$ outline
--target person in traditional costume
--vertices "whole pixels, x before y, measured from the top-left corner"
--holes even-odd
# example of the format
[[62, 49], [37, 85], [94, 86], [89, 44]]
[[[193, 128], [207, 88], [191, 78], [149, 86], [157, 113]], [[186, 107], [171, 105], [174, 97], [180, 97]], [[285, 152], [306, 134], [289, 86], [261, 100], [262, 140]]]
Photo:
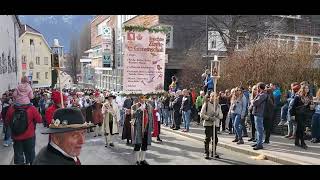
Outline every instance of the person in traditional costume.
[[[131, 122], [130, 124], [131, 118], [131, 108], [133, 104], [132, 98], [129, 96], [127, 96], [123, 104], [123, 108], [125, 112], [125, 117], [123, 129], [122, 134], [122, 140], [126, 139], [127, 141], [127, 145], [132, 144], [131, 129]], [[136, 103], [139, 101], [137, 100], [134, 102]], [[131, 142], [128, 141], [130, 140]]]
[[[86, 100], [85, 105], [86, 116], [84, 117], [86, 117], [86, 121], [87, 123], [92, 122], [93, 122], [93, 105], [92, 107], [93, 101], [93, 93], [90, 93]], [[87, 129], [87, 133], [93, 132], [95, 131], [91, 128], [92, 129]]]
[[93, 124], [96, 125], [95, 129], [95, 133], [94, 137], [101, 136], [102, 126], [103, 121], [102, 108], [102, 104], [103, 102], [102, 97], [101, 97], [99, 92], [96, 92], [94, 102], [92, 106], [92, 110]]
[[[45, 116], [46, 122], [47, 125], [51, 124], [53, 117], [54, 112], [58, 109], [62, 107], [61, 98], [61, 93], [58, 91], [52, 91], [51, 99], [52, 99], [53, 104], [50, 106], [49, 106], [45, 112]], [[64, 106], [65, 104], [66, 106], [67, 97], [63, 95]]]
[[147, 161], [145, 159], [147, 148], [147, 146], [152, 144], [151, 143], [152, 136], [151, 134], [153, 130], [153, 109], [151, 105], [147, 100], [145, 96], [141, 96], [139, 99], [140, 102], [133, 105], [131, 109], [132, 118], [131, 122], [132, 126], [132, 143], [134, 144], [134, 148], [136, 160], [136, 164], [139, 165], [148, 165]]
[[159, 111], [160, 107], [160, 103], [157, 96], [155, 94], [152, 98], [151, 104], [153, 108], [152, 115], [153, 113], [153, 128], [154, 126], [153, 130], [152, 137], [157, 137], [157, 141], [162, 142], [162, 140], [160, 138], [160, 130], [161, 126], [160, 119]]
[[44, 130], [41, 134], [50, 134], [50, 139], [48, 145], [42, 148], [33, 161], [32, 165], [82, 165], [79, 158], [82, 146], [85, 142], [85, 129], [92, 127], [93, 125], [86, 123], [84, 118], [81, 112], [78, 108], [65, 108], [63, 109], [58, 109], [54, 114], [49, 128]]
[[102, 108], [103, 118], [103, 126], [104, 134], [106, 139], [106, 143], [105, 147], [108, 147], [108, 144], [110, 147], [114, 147], [113, 140], [113, 135], [115, 134], [119, 134], [118, 130], [120, 118], [120, 112], [117, 104], [114, 100], [116, 97], [114, 95], [110, 94], [105, 97], [107, 99]]

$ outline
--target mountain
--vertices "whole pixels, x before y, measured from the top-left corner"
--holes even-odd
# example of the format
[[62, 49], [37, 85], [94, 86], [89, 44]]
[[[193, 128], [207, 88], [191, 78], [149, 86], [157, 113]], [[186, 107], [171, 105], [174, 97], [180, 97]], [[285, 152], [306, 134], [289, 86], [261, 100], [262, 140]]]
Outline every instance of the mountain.
[[19, 18], [22, 24], [27, 24], [42, 33], [50, 46], [53, 44], [53, 39], [59, 39], [59, 44], [64, 46], [64, 51], [69, 52], [70, 41], [72, 36], [77, 34], [83, 29], [84, 25], [91, 22], [96, 15], [19, 15]]

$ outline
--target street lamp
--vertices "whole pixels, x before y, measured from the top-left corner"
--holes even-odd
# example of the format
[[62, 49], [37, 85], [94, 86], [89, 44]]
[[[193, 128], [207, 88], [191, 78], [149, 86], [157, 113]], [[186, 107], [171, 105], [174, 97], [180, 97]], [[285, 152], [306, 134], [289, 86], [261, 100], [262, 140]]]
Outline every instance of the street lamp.
[[[214, 55], [214, 60], [211, 61], [211, 75], [213, 79], [214, 87], [214, 111], [216, 111], [216, 98], [217, 91], [216, 87], [217, 81], [220, 77], [220, 70], [221, 72], [220, 66], [220, 62], [217, 55]], [[216, 154], [216, 150], [215, 135], [216, 128], [215, 123], [215, 121], [213, 121], [213, 133], [212, 138], [213, 136], [212, 145], [212, 152], [211, 156], [213, 157], [213, 154]]]

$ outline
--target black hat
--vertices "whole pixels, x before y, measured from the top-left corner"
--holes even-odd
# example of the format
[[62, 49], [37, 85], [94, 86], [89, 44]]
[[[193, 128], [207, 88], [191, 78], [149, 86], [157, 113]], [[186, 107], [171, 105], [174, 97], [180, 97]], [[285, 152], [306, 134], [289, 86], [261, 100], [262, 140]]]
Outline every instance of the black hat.
[[84, 118], [81, 112], [78, 108], [60, 108], [54, 112], [52, 123], [49, 126], [49, 128], [40, 133], [45, 134], [50, 134], [67, 132], [72, 131], [94, 127], [94, 125], [90, 123], [86, 123]]

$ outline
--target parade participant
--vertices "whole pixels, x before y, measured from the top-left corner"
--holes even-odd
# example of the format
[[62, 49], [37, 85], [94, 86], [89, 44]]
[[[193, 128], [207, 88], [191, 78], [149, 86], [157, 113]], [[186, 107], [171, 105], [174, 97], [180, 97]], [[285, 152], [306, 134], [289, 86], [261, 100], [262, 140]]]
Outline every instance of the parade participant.
[[[89, 97], [87, 97], [85, 105], [86, 107], [86, 114], [85, 118], [86, 116], [86, 121], [87, 123], [92, 122], [93, 122], [93, 105], [92, 107], [93, 103], [93, 93], [91, 93], [90, 92]], [[95, 131], [91, 128], [89, 129], [87, 129], [87, 131], [88, 133], [93, 132]]]
[[92, 110], [93, 124], [96, 125], [95, 129], [95, 133], [94, 137], [101, 136], [101, 132], [103, 120], [102, 109], [102, 105], [103, 101], [101, 95], [100, 97], [100, 93], [96, 92], [95, 94], [95, 98], [94, 102], [92, 106]]
[[158, 98], [155, 94], [152, 98], [152, 101], [150, 102], [152, 106], [153, 110], [152, 112], [153, 116], [153, 130], [152, 137], [157, 137], [157, 141], [163, 142], [162, 141], [160, 138], [160, 129], [161, 127], [159, 111], [160, 103], [158, 100]]
[[79, 158], [82, 146], [85, 142], [85, 129], [92, 127], [93, 125], [86, 123], [83, 116], [81, 112], [78, 108], [66, 108], [57, 110], [54, 114], [52, 124], [50, 124], [48, 129], [44, 130], [43, 134], [51, 134], [51, 139], [47, 146], [41, 149], [34, 160], [33, 165], [81, 165]]
[[118, 130], [120, 118], [120, 112], [117, 104], [114, 102], [115, 96], [111, 94], [110, 94], [105, 97], [107, 100], [103, 105], [102, 109], [103, 117], [103, 126], [104, 134], [106, 139], [106, 143], [105, 147], [108, 147], [108, 145], [112, 147], [114, 146], [113, 141], [113, 135], [115, 134], [119, 134]]
[[[219, 128], [219, 123], [222, 118], [223, 118], [223, 114], [221, 108], [221, 106], [218, 101], [219, 101], [218, 95], [216, 98], [216, 106], [214, 109], [214, 92], [210, 94], [210, 98], [209, 102], [205, 102], [202, 107], [200, 115], [203, 120], [204, 120], [203, 125], [205, 128], [205, 139], [204, 143], [205, 147], [205, 159], [209, 159], [209, 144], [211, 140], [212, 137], [213, 139], [213, 123], [215, 120], [215, 148], [217, 147], [218, 139], [217, 135], [217, 131]], [[214, 157], [219, 158], [219, 156], [216, 152]], [[206, 99], [208, 96], [207, 94]]]
[[[58, 91], [53, 91], [51, 97], [51, 98], [53, 102], [53, 104], [49, 107], [48, 108], [45, 113], [46, 122], [47, 125], [51, 124], [53, 117], [53, 115], [55, 111], [56, 110], [62, 107], [61, 100], [61, 93]], [[66, 108], [66, 103], [67, 97], [65, 96], [63, 96], [63, 101], [65, 102], [63, 102]]]
[[[122, 140], [125, 139], [127, 140], [127, 145], [130, 145], [128, 144], [132, 143], [131, 130], [131, 123], [130, 125], [131, 117], [131, 107], [133, 104], [138, 102], [138, 99], [135, 100], [135, 102], [133, 102], [131, 97], [129, 96], [127, 96], [124, 102], [123, 107], [123, 108], [125, 112], [125, 117], [123, 129], [122, 134]], [[129, 140], [131, 141], [130, 143]]]
[[148, 144], [149, 145], [151, 145], [151, 141], [152, 137], [151, 133], [153, 130], [153, 120], [152, 109], [151, 105], [147, 102], [147, 100], [145, 96], [141, 96], [140, 98], [139, 96], [139, 103], [134, 104], [131, 109], [132, 117], [132, 122], [131, 120], [132, 128], [132, 136], [134, 147], [135, 154], [136, 158], [136, 165], [148, 165], [147, 161], [145, 159]]

